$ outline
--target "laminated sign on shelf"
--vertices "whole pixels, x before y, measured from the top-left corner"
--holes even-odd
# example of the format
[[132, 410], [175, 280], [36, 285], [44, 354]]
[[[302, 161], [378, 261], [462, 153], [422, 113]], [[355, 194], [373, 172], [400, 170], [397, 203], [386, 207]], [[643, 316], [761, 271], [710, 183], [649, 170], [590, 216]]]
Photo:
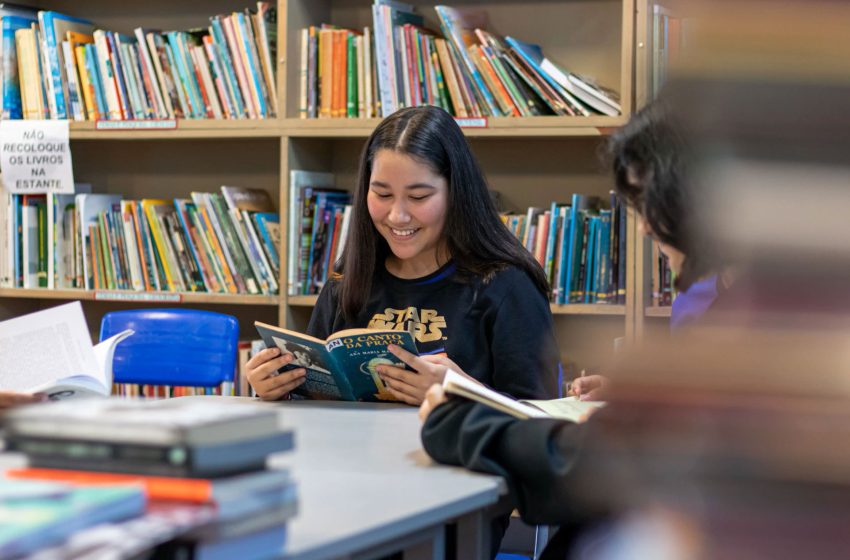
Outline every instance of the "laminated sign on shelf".
[[69, 125], [67, 120], [2, 120], [0, 124], [0, 168], [3, 184], [8, 192], [20, 194], [74, 193], [74, 186], [71, 154], [69, 143]]

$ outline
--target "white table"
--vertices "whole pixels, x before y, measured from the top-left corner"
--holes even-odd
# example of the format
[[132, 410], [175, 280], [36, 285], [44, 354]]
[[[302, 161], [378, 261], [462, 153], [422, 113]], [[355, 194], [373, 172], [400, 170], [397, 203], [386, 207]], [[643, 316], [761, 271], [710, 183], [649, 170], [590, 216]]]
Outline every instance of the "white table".
[[[406, 558], [442, 559], [445, 524], [456, 521], [458, 525], [458, 557], [464, 560], [489, 557], [491, 509], [505, 492], [504, 481], [499, 477], [484, 475], [433, 463], [421, 447], [419, 435], [420, 425], [415, 408], [401, 405], [306, 401], [292, 401], [273, 404], [280, 410], [282, 427], [295, 429], [295, 451], [272, 457], [270, 464], [289, 467], [298, 485], [299, 515], [288, 525], [288, 543], [282, 557], [288, 560], [339, 558], [370, 558], [402, 549]], [[246, 398], [221, 398], [227, 401], [246, 402]]]

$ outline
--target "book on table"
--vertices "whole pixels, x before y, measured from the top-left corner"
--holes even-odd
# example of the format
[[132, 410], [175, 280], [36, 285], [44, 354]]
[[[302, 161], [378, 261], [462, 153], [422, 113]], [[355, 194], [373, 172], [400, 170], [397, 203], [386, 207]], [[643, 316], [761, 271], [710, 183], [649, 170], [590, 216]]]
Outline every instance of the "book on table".
[[205, 444], [163, 444], [131, 443], [122, 441], [119, 435], [110, 440], [96, 440], [85, 438], [67, 438], [44, 436], [29, 436], [11, 432], [5, 437], [7, 450], [25, 454], [29, 466], [37, 468], [55, 468], [124, 473], [134, 473], [154, 476], [214, 478], [264, 469], [269, 455], [291, 450], [293, 446], [293, 435], [290, 430], [257, 437], [251, 434], [239, 440]]
[[340, 331], [323, 340], [304, 334], [259, 322], [254, 323], [267, 348], [277, 347], [284, 353], [293, 353], [294, 360], [280, 369], [279, 373], [293, 369], [306, 368], [306, 381], [292, 392], [296, 394], [315, 399], [358, 401], [396, 401], [375, 369], [380, 365], [391, 365], [403, 368], [407, 366], [387, 350], [388, 344], [394, 344], [414, 354], [418, 353], [413, 335], [409, 332], [366, 329], [351, 329]]
[[59, 482], [75, 485], [136, 485], [143, 490], [149, 501], [170, 501], [200, 504], [215, 504], [219, 515], [231, 517], [253, 508], [254, 502], [265, 507], [274, 502], [280, 503], [292, 497], [294, 492], [294, 483], [288, 469], [270, 469], [219, 478], [186, 478], [151, 476], [136, 474], [25, 467], [9, 469], [4, 474], [10, 479], [35, 480]]
[[0, 346], [3, 350], [0, 354], [0, 389], [30, 393], [44, 393], [52, 400], [99, 396], [107, 396], [111, 393], [113, 380], [112, 364], [115, 346], [133, 333], [132, 329], [123, 331], [93, 347], [80, 302], [78, 301], [0, 322]]
[[224, 404], [215, 399], [186, 400], [180, 399], [148, 400], [116, 399], [93, 400], [82, 407], [73, 402], [50, 403], [36, 407], [26, 407], [10, 411], [3, 419], [7, 435], [97, 441], [117, 441], [147, 445], [209, 445], [245, 440], [248, 433], [253, 437], [268, 436], [279, 432], [277, 411], [273, 407], [256, 404]]
[[41, 548], [60, 543], [76, 532], [100, 524], [118, 521], [138, 516], [144, 512], [146, 501], [142, 486], [125, 484], [117, 485], [79, 486], [54, 482], [0, 478], [0, 558], [11, 558], [30, 554]]
[[517, 400], [504, 395], [450, 369], [446, 374], [443, 383], [443, 388], [446, 393], [478, 402], [505, 413], [521, 419], [540, 418], [554, 418], [579, 423], [584, 421], [596, 410], [606, 403], [599, 401], [582, 401], [572, 397], [548, 400]]

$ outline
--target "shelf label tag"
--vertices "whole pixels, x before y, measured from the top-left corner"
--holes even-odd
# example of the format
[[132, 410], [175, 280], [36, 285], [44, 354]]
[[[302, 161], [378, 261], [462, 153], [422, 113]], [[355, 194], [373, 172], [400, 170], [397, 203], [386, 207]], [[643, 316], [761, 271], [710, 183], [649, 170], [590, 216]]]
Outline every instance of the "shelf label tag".
[[95, 124], [95, 129], [100, 131], [129, 130], [170, 130], [177, 129], [177, 119], [157, 119], [155, 120], [97, 120]]
[[486, 117], [476, 118], [463, 118], [455, 117], [456, 123], [462, 128], [488, 128], [488, 121]]
[[178, 293], [146, 292], [101, 291], [94, 291], [94, 301], [122, 301], [159, 302], [180, 303], [182, 300], [182, 295]]
[[1, 120], [0, 125], [0, 169], [2, 169], [2, 182], [8, 192], [17, 194], [74, 193], [74, 186], [71, 153], [69, 143], [69, 124], [67, 120]]

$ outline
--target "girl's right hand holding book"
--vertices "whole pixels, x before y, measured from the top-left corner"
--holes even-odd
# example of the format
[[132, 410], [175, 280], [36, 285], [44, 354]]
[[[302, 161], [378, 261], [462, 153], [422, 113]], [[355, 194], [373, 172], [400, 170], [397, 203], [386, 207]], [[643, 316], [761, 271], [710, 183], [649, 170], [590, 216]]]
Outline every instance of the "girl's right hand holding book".
[[246, 363], [246, 378], [261, 399], [269, 401], [278, 400], [287, 396], [289, 392], [301, 385], [305, 381], [306, 371], [303, 367], [278, 373], [279, 369], [292, 362], [294, 356], [290, 353], [281, 353], [280, 348], [266, 348], [255, 355]]

